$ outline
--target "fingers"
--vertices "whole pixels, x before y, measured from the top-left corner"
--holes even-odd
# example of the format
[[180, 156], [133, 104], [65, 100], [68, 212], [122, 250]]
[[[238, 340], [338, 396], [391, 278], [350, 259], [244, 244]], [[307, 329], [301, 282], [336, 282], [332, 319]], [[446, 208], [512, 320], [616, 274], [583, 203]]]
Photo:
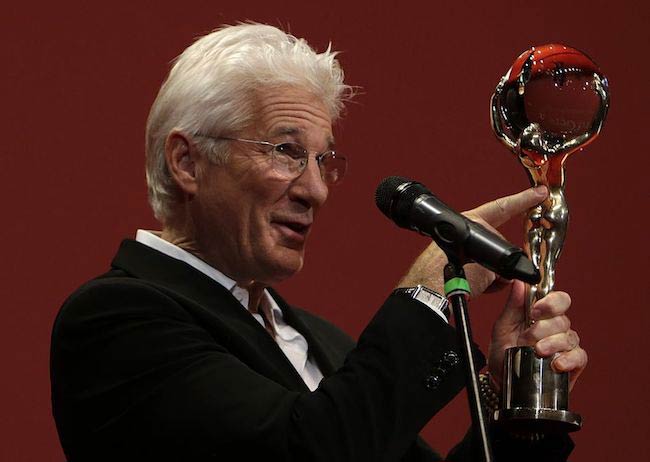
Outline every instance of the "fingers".
[[540, 340], [534, 345], [535, 350], [538, 355], [543, 357], [547, 357], [559, 352], [570, 351], [578, 347], [580, 339], [577, 333], [573, 330], [569, 330], [565, 332], [551, 335]]
[[[481, 223], [492, 231], [498, 233], [494, 228], [507, 221], [513, 216], [522, 214], [545, 199], [547, 195], [547, 190], [544, 186], [533, 189], [528, 189], [517, 194], [501, 198], [464, 213], [470, 218]], [[411, 287], [418, 284], [422, 284], [441, 293], [443, 289], [439, 268], [443, 268], [446, 263], [446, 255], [435, 245], [425, 250], [416, 260], [407, 273], [398, 283], [398, 287]], [[489, 288], [492, 292], [510, 284], [510, 282], [496, 276], [495, 273], [475, 264], [466, 266], [466, 275], [469, 282], [474, 296], [479, 295]]]
[[465, 213], [471, 217], [484, 221], [493, 227], [497, 227], [506, 222], [515, 216], [521, 215], [529, 209], [537, 205], [547, 197], [548, 192], [546, 187], [541, 186], [534, 188], [530, 188], [519, 193], [494, 200], [469, 211]]
[[523, 346], [527, 345], [534, 346], [539, 342], [555, 335], [565, 335], [568, 333], [570, 326], [570, 322], [567, 316], [558, 316], [551, 319], [542, 320], [537, 322], [522, 332], [517, 340], [518, 346]]
[[555, 370], [559, 372], [571, 372], [576, 371], [581, 372], [586, 367], [588, 360], [587, 352], [579, 346], [571, 350], [561, 353], [553, 360], [552, 365]]
[[569, 372], [569, 384], [571, 388], [587, 364], [587, 353], [580, 346], [580, 339], [577, 333], [571, 327], [571, 323], [566, 314], [571, 304], [571, 298], [564, 292], [552, 292], [542, 299], [535, 303], [531, 312], [531, 317], [535, 322], [523, 330], [525, 326], [524, 311], [525, 287], [523, 283], [516, 281], [512, 284], [512, 290], [505, 309], [495, 323], [492, 338], [488, 352], [488, 365], [491, 373], [497, 378], [503, 369], [503, 350], [513, 346], [532, 346], [538, 356], [552, 358], [552, 368], [559, 372]]
[[571, 304], [571, 297], [565, 292], [556, 291], [558, 292], [552, 292], [534, 304], [531, 311], [531, 318], [536, 321], [553, 318], [554, 317], [563, 315], [569, 308]]
[[571, 300], [568, 294], [564, 292], [552, 292], [534, 304], [531, 313], [531, 317], [535, 322], [520, 334], [517, 341], [518, 345], [533, 345], [540, 356], [549, 356], [555, 353], [572, 349], [578, 345], [579, 341], [575, 332], [570, 329], [571, 324], [569, 318], [565, 315], [571, 304]]
[[558, 372], [569, 372], [569, 389], [571, 390], [579, 377], [586, 367], [588, 362], [588, 357], [585, 350], [578, 346], [572, 350], [558, 354], [556, 358], [552, 361], [552, 368]]

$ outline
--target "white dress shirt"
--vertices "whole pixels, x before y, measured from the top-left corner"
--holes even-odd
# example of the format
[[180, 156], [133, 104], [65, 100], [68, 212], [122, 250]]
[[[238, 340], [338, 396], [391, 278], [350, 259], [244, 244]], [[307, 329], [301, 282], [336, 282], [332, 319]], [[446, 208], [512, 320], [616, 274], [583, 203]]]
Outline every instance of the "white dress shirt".
[[[322, 379], [323, 375], [314, 360], [309, 354], [307, 341], [301, 334], [284, 321], [282, 311], [265, 288], [260, 305], [260, 309], [264, 308], [271, 328], [275, 334], [274, 339], [280, 348], [311, 391], [315, 390]], [[194, 255], [169, 242], [164, 240], [152, 231], [137, 230], [136, 237], [137, 241], [164, 254], [187, 264], [211, 278], [230, 291], [241, 304], [262, 326], [266, 328], [265, 321], [261, 314], [248, 311], [249, 295], [248, 290], [237, 285], [236, 282]]]

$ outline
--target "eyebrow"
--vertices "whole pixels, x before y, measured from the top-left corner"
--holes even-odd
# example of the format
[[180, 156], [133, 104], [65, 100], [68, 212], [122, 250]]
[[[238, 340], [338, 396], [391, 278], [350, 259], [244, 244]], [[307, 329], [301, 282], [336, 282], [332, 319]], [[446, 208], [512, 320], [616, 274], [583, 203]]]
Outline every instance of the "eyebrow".
[[[281, 126], [271, 132], [271, 136], [273, 137], [281, 135], [287, 135], [297, 137], [305, 132], [303, 129], [297, 127], [285, 126]], [[332, 135], [327, 138], [328, 150], [334, 150], [335, 146], [335, 141]]]

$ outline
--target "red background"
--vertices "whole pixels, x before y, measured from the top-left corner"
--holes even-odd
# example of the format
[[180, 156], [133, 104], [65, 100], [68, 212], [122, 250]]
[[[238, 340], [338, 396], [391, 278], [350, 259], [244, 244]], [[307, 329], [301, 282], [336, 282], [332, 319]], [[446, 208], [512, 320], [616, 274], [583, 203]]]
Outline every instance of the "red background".
[[[611, 82], [612, 106], [601, 138], [568, 161], [567, 193], [573, 215], [558, 272], [558, 288], [569, 291], [573, 297], [572, 319], [590, 356], [590, 365], [573, 392], [571, 408], [584, 416], [584, 429], [575, 436], [574, 461], [613, 460], [645, 460], [648, 434], [648, 312], [645, 298], [648, 256], [646, 248], [647, 204], [648, 56], [650, 15], [647, 2], [618, 1], [472, 2], [413, 4], [403, 1], [374, 2], [213, 2], [103, 2], [99, 5], [19, 2], [3, 7], [0, 32], [3, 62], [0, 82], [2, 95], [1, 180], [4, 198], [1, 229], [3, 246], [1, 342], [3, 377], [0, 381], [0, 459], [15, 461], [59, 461], [63, 459], [50, 411], [48, 357], [50, 326], [63, 299], [81, 282], [105, 270], [121, 239], [141, 228], [156, 227], [145, 198], [143, 139], [146, 115], [171, 60], [196, 37], [221, 24], [249, 19], [284, 26], [322, 50], [331, 39], [345, 69], [348, 82], [363, 88], [338, 130], [338, 143], [352, 161], [350, 178], [332, 194], [312, 235], [305, 270], [280, 288], [287, 298], [333, 320], [351, 334], [356, 336], [414, 257], [427, 243], [425, 239], [395, 227], [374, 208], [373, 191], [383, 177], [394, 174], [417, 178], [454, 207], [462, 210], [528, 186], [519, 163], [495, 140], [488, 123], [488, 100], [499, 78], [522, 50], [536, 44], [559, 41], [586, 51], [601, 65]], [[443, 452], [461, 437], [469, 422], [463, 394], [429, 424], [424, 436]], [[505, 294], [476, 299], [471, 308], [476, 339], [484, 345]], [[511, 240], [522, 240], [519, 222], [504, 228]]]

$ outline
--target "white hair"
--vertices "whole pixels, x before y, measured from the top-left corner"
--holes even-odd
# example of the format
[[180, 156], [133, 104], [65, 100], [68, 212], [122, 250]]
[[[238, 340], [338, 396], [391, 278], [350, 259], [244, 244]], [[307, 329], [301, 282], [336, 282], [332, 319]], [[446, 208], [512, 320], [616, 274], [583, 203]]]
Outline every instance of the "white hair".
[[[178, 190], [169, 173], [165, 157], [165, 142], [172, 129], [191, 135], [201, 132], [217, 137], [224, 133], [242, 130], [252, 123], [254, 116], [254, 95], [256, 89], [267, 86], [290, 85], [307, 89], [323, 101], [333, 121], [339, 117], [345, 101], [352, 96], [352, 87], [343, 84], [343, 72], [330, 45], [323, 53], [316, 53], [304, 39], [299, 39], [272, 26], [252, 23], [221, 27], [200, 38], [185, 50], [175, 61], [152, 106], [147, 123], [146, 136], [146, 170], [149, 198], [155, 217], [164, 222], [172, 212], [174, 203], [178, 197]], [[227, 154], [222, 145], [207, 138], [196, 138], [201, 150], [214, 162], [224, 159]]]

